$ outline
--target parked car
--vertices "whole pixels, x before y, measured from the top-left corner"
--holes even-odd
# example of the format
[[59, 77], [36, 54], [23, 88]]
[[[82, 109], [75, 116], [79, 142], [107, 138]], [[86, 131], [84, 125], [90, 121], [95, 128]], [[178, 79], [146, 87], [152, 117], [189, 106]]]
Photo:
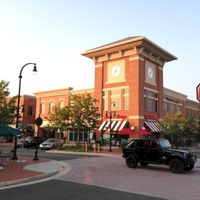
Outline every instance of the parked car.
[[150, 164], [169, 165], [170, 170], [174, 173], [182, 173], [185, 171], [191, 171], [194, 167], [195, 163], [197, 160], [197, 156], [190, 152], [185, 150], [175, 149], [173, 149], [171, 145], [167, 139], [132, 139], [127, 145], [123, 147], [122, 151], [123, 153], [123, 157], [126, 161], [126, 165], [130, 168], [136, 168], [139, 162], [141, 166], [146, 166]]
[[43, 138], [41, 137], [27, 136], [29, 137], [26, 137], [24, 144], [24, 146], [25, 148], [36, 147], [37, 142], [38, 143], [38, 147], [43, 141]]
[[63, 141], [61, 139], [57, 138], [50, 138], [44, 141], [44, 142], [39, 145], [41, 146], [39, 146], [41, 150], [46, 149], [54, 149], [60, 147], [64, 146], [63, 145]]
[[24, 147], [25, 139], [23, 138], [21, 138], [17, 140], [17, 148], [21, 148]]

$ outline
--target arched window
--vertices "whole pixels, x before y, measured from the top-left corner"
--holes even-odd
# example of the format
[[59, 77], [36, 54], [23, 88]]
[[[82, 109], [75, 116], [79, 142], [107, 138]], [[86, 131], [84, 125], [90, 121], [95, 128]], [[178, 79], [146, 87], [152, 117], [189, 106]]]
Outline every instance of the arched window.
[[55, 106], [55, 103], [52, 99], [49, 103], [49, 113], [53, 112], [53, 110]]

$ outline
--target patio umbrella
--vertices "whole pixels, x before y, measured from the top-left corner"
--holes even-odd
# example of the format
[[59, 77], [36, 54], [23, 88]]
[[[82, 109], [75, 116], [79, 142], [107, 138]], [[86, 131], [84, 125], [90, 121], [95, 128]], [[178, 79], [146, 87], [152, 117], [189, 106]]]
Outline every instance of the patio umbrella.
[[0, 137], [5, 136], [11, 136], [18, 137], [22, 135], [23, 133], [22, 134], [20, 130], [19, 130], [6, 125], [0, 125]]
[[140, 130], [134, 133], [137, 133], [135, 134], [148, 135], [152, 135], [152, 133], [146, 130], [142, 130], [144, 129]]
[[123, 129], [119, 131], [119, 134], [123, 135], [124, 134], [134, 134], [134, 131], [130, 130], [132, 129], [127, 128], [123, 128]]

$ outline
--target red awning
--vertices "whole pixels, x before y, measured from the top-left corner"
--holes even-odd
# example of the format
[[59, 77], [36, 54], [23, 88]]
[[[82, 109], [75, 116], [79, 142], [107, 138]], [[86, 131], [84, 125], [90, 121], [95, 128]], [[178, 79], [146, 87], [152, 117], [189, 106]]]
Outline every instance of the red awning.
[[118, 134], [134, 134], [135, 132], [128, 128], [124, 128], [118, 132], [120, 133]]
[[146, 130], [140, 130], [136, 132], [135, 133], [135, 134], [148, 135], [152, 135], [152, 133]]

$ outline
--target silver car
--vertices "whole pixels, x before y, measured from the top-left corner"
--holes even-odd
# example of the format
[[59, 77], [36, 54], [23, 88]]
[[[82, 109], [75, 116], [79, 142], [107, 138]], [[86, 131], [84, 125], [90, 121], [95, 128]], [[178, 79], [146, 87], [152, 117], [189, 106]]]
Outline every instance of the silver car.
[[63, 141], [61, 139], [57, 138], [50, 138], [44, 141], [44, 142], [39, 145], [41, 146], [39, 146], [41, 150], [46, 149], [54, 149], [60, 147], [64, 146], [63, 145]]

